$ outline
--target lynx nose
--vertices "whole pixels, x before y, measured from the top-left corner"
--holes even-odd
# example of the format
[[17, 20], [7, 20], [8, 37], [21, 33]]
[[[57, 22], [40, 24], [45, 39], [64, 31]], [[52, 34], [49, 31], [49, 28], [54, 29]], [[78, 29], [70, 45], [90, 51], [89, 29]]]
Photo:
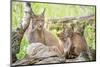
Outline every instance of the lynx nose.
[[40, 22], [39, 27], [42, 27], [42, 23], [41, 24]]

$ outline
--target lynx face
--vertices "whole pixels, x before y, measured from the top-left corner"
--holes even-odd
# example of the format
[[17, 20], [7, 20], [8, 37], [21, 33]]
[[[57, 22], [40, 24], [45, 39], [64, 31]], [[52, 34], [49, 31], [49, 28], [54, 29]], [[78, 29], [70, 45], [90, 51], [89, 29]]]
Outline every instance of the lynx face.
[[81, 22], [79, 23], [78, 21], [76, 25], [75, 24], [74, 32], [80, 33], [82, 36], [84, 34], [85, 24]]
[[35, 15], [32, 19], [32, 29], [35, 30], [33, 29], [42, 30], [43, 29], [45, 20], [44, 21], [44, 16], [42, 15]]
[[29, 27], [33, 30], [31, 31], [38, 30], [42, 30], [44, 26], [45, 20], [44, 14], [45, 10], [44, 9], [43, 13], [42, 13], [39, 15], [33, 14], [30, 24], [31, 26]]
[[72, 28], [71, 24], [67, 25], [66, 25], [63, 31], [63, 35], [66, 37], [64, 38], [71, 37], [73, 32], [73, 28]]

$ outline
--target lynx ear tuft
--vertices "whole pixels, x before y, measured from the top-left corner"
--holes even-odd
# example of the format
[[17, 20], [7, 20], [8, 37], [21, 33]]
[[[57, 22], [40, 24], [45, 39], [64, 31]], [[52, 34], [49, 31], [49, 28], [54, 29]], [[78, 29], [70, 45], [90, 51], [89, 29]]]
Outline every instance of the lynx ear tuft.
[[42, 13], [43, 16], [45, 13], [46, 8], [45, 7]]

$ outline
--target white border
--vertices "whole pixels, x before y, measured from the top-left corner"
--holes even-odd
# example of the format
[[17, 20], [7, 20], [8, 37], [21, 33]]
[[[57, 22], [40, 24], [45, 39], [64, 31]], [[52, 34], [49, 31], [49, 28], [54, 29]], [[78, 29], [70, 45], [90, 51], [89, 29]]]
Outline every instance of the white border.
[[[0, 67], [9, 67], [10, 61], [10, 0], [1, 0], [0, 5]], [[97, 18], [96, 16], [97, 20], [97, 27], [96, 25], [97, 31], [97, 39], [96, 37], [97, 41], [96, 39], [97, 45], [97, 61], [95, 62], [91, 62], [77, 63], [60, 64], [46, 65], [38, 65], [42, 67], [67, 67], [65, 66], [70, 67], [75, 67], [73, 66], [77, 67], [81, 67], [79, 66], [84, 67], [98, 67], [98, 66], [100, 63], [100, 51], [99, 53], [100, 49], [100, 29], [99, 31], [100, 25], [99, 27], [100, 23], [100, 17], [99, 19], [100, 15], [100, 8], [99, 4], [100, 2], [99, 2], [100, 0], [34, 0], [34, 1], [49, 2], [64, 3], [78, 4], [82, 4], [95, 5], [97, 6]], [[33, 1], [31, 0], [26, 0], [29, 1]], [[37, 64], [36, 66], [34, 66], [35, 67], [37, 66], [38, 67], [38, 66]]]

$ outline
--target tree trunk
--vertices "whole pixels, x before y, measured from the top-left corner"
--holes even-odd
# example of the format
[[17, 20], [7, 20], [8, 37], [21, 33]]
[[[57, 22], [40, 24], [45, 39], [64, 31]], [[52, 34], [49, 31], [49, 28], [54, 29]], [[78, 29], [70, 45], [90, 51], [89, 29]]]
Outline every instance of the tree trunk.
[[17, 60], [16, 56], [17, 52], [18, 54], [20, 50], [20, 44], [23, 37], [24, 33], [28, 27], [30, 23], [30, 19], [32, 14], [32, 11], [30, 3], [26, 2], [25, 1], [24, 10], [24, 14], [21, 24], [20, 22], [20, 26], [15, 30], [17, 31], [12, 31], [11, 34], [11, 46], [12, 50], [11, 48], [12, 55], [11, 53], [12, 57], [11, 55], [12, 59], [12, 63], [13, 63]]

